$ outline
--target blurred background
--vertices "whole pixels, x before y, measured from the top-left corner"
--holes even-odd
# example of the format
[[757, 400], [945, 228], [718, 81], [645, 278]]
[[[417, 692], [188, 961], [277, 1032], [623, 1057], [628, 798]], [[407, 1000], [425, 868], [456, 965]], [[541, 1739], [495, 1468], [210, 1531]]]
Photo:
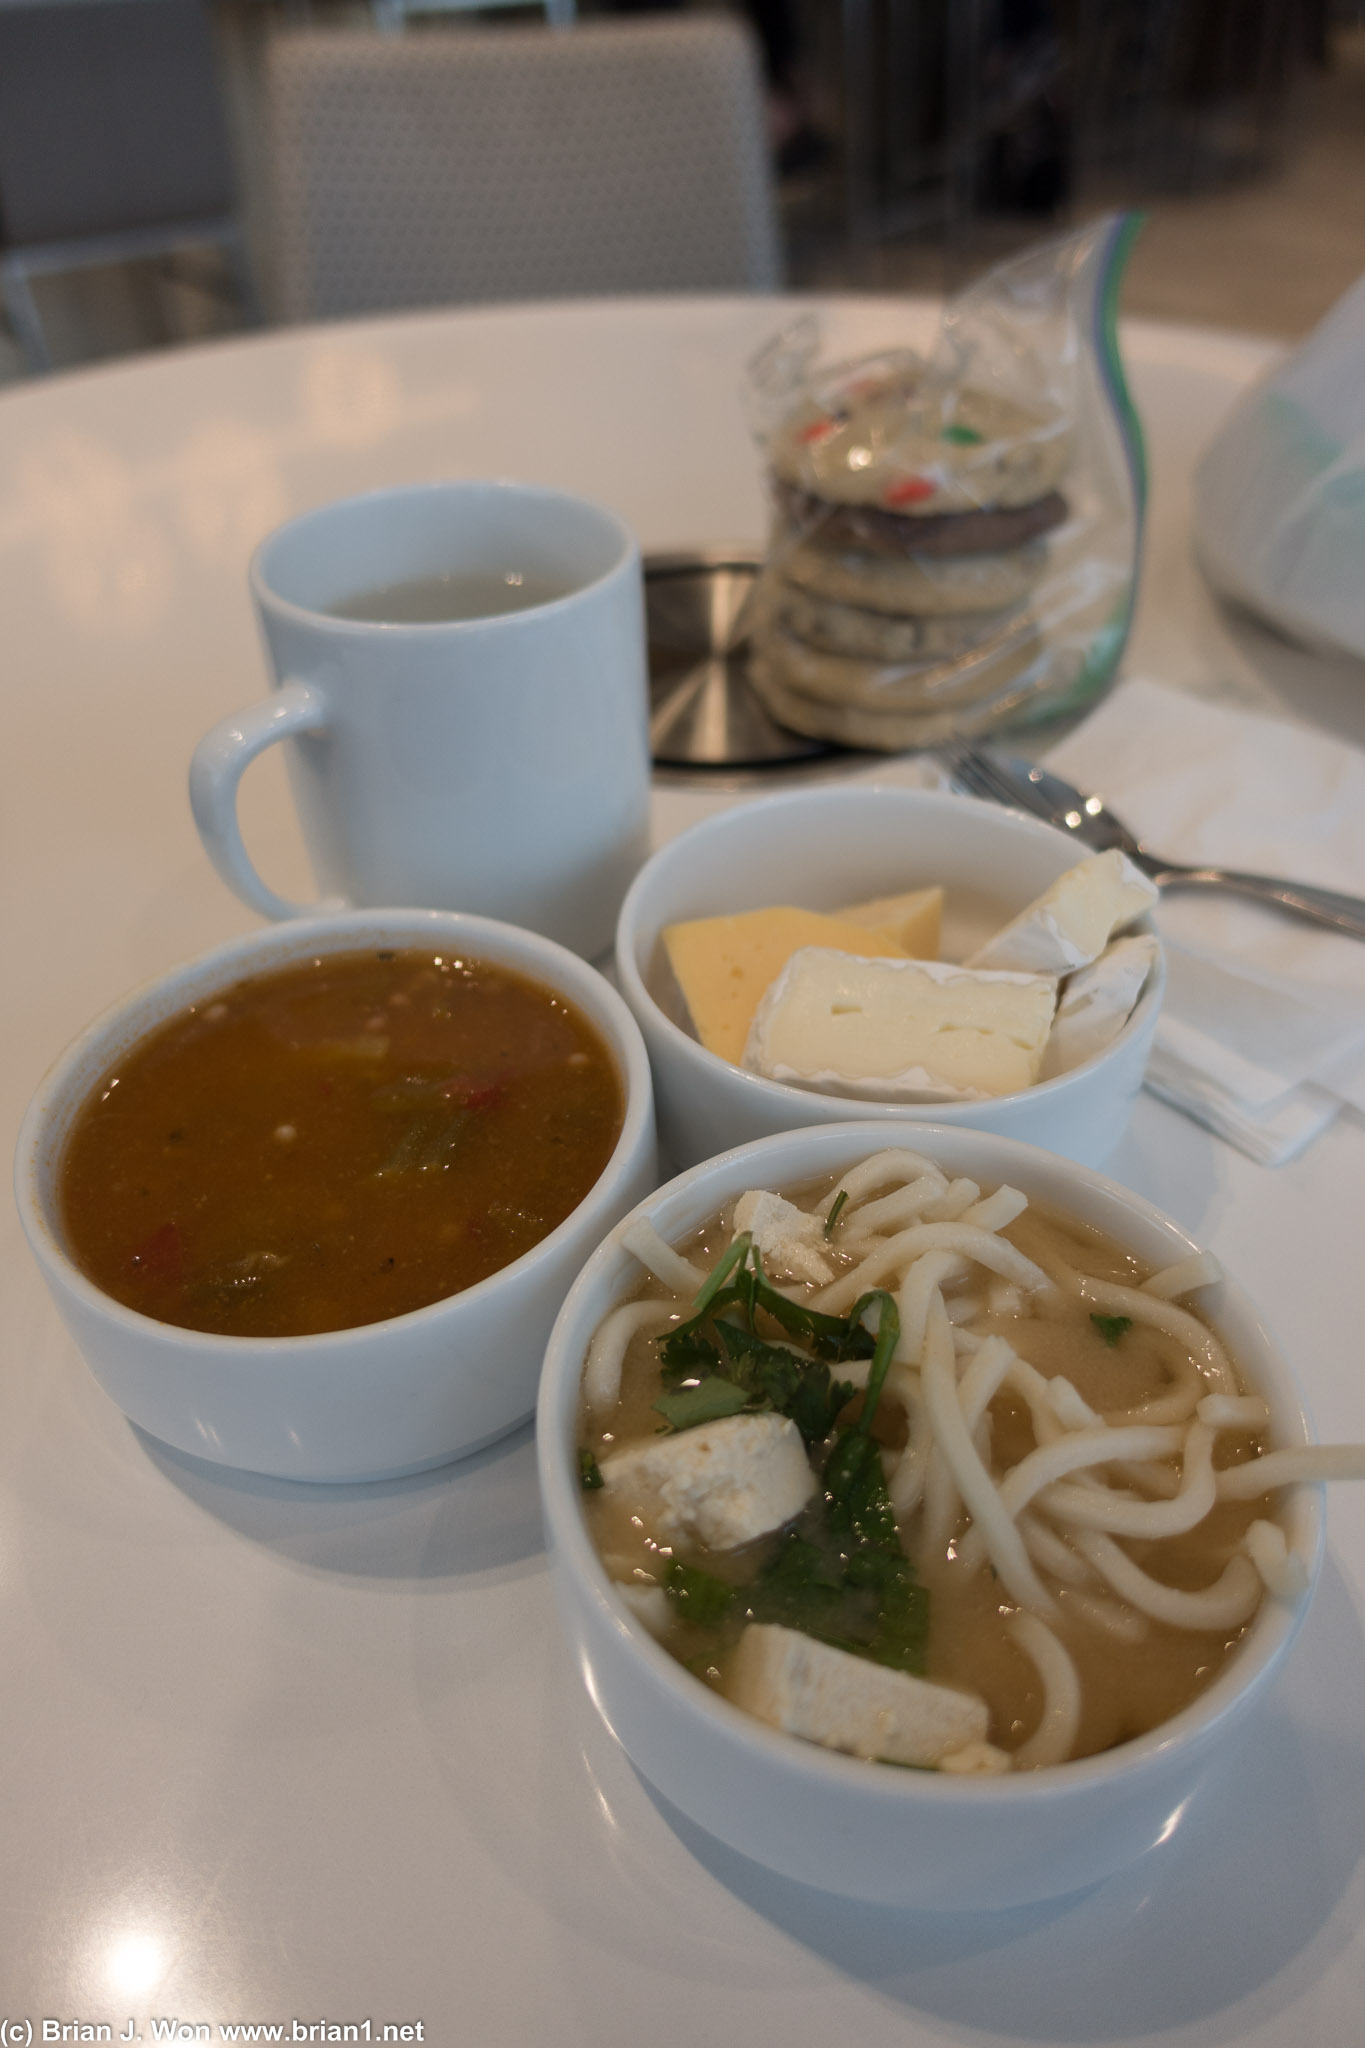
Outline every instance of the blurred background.
[[[344, 150], [381, 110], [396, 49], [418, 57], [429, 90], [440, 62], [504, 37], [495, 53], [527, 64], [548, 37], [585, 37], [611, 21], [730, 16], [749, 38], [764, 206], [773, 208], [778, 258], [752, 262], [736, 282], [893, 293], [950, 290], [1012, 249], [1114, 205], [1139, 205], [1149, 218], [1126, 283], [1125, 311], [1292, 337], [1305, 333], [1365, 269], [1365, 12], [1334, 0], [680, 0], [671, 8], [608, 0], [472, 7], [456, 0], [0, 0], [0, 380], [356, 306], [539, 294], [474, 262], [427, 293], [395, 282], [347, 305], [290, 282], [290, 237], [299, 238], [299, 163], [332, 193], [333, 232], [347, 233]], [[343, 99], [307, 98], [278, 69], [281, 46], [306, 53], [340, 37], [358, 58]], [[404, 150], [422, 131], [422, 107], [394, 102], [390, 112]], [[456, 156], [457, 121], [442, 205], [480, 182]], [[396, 161], [397, 141], [354, 171], [376, 189]], [[646, 289], [690, 280], [640, 274]], [[424, 175], [440, 177], [441, 137]], [[587, 265], [583, 289], [603, 288]], [[545, 290], [575, 289], [560, 275]]]

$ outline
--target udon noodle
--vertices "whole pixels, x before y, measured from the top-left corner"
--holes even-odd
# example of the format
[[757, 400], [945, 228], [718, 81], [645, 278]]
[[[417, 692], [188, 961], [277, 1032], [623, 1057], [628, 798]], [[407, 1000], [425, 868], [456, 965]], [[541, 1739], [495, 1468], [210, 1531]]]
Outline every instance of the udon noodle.
[[[1293, 1601], [1307, 1577], [1274, 1512], [1276, 1490], [1301, 1479], [1365, 1475], [1365, 1448], [1270, 1450], [1266, 1403], [1245, 1386], [1200, 1305], [1222, 1276], [1208, 1253], [1153, 1271], [1097, 1231], [1035, 1208], [1009, 1186], [987, 1193], [909, 1150], [891, 1149], [794, 1198], [750, 1192], [678, 1249], [638, 1222], [624, 1240], [646, 1271], [639, 1293], [603, 1321], [585, 1362], [580, 1433], [586, 1512], [606, 1569], [639, 1619], [704, 1681], [782, 1727], [860, 1754], [982, 1772], [1039, 1767], [1104, 1750], [1167, 1720], [1211, 1681], [1267, 1596]], [[985, 1731], [924, 1751], [883, 1746], [890, 1670], [977, 1704]], [[769, 1458], [771, 1471], [738, 1463], [741, 1451]]]

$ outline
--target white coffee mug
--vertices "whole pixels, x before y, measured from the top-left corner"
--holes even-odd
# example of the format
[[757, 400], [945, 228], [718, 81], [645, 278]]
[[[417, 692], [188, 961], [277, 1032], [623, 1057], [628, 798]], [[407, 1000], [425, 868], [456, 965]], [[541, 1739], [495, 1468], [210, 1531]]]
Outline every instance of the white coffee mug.
[[[221, 722], [196, 748], [190, 771], [190, 799], [202, 840], [219, 874], [250, 907], [275, 920], [315, 912], [329, 904], [458, 909], [538, 930], [590, 958], [609, 944], [622, 897], [647, 848], [650, 773], [643, 595], [638, 545], [611, 511], [563, 492], [506, 482], [466, 480], [385, 490], [324, 507], [279, 528], [255, 552], [249, 578], [273, 673], [272, 697]], [[269, 889], [246, 854], [237, 818], [237, 787], [245, 766], [275, 740], [286, 740], [291, 785], [323, 903], [293, 904]]]

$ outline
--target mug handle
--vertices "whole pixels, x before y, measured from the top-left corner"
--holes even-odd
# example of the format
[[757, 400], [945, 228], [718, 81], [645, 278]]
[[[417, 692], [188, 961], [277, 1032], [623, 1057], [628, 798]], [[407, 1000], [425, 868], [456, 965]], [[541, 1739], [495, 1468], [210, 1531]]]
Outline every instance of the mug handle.
[[245, 849], [237, 814], [237, 788], [246, 766], [271, 744], [297, 734], [322, 730], [328, 722], [328, 707], [322, 693], [304, 682], [286, 682], [267, 700], [224, 719], [200, 741], [193, 755], [188, 778], [191, 807], [205, 850], [222, 880], [252, 909], [271, 920], [284, 920], [339, 906], [325, 900], [311, 905], [292, 902], [271, 890], [261, 879]]

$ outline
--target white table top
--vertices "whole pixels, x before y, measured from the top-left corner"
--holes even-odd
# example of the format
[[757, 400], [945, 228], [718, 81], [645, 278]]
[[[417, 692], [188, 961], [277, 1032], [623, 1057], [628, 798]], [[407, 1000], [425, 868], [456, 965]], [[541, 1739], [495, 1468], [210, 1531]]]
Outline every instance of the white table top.
[[[0, 1399], [0, 2022], [101, 2026], [151, 2042], [153, 2019], [220, 2025], [411, 2024], [453, 2048], [742, 2042], [760, 2048], [988, 2043], [1365, 2043], [1365, 1494], [1333, 1494], [1327, 1572], [1293, 1667], [1241, 1748], [1198, 1792], [1171, 1838], [1131, 1872], [1080, 1898], [1007, 1916], [911, 1917], [810, 1894], [753, 1868], [659, 1806], [601, 1725], [555, 1632], [544, 1571], [529, 1429], [461, 1467], [388, 1486], [316, 1490], [222, 1472], [163, 1449], [131, 1428], [93, 1385], [46, 1299], [12, 1213], [4, 1227]], [[649, 549], [760, 536], [761, 490], [737, 400], [741, 363], [782, 317], [780, 303], [730, 299], [467, 312], [289, 333], [60, 378], [0, 395], [0, 889], [7, 1006], [2, 1123], [11, 1136], [43, 1067], [92, 1014], [136, 982], [251, 925], [201, 855], [184, 792], [190, 747], [211, 722], [265, 688], [243, 574], [251, 546], [283, 516], [365, 486], [458, 473], [502, 473], [585, 491], [615, 505]], [[1110, 1171], [1163, 1206], [1250, 1285], [1299, 1366], [1324, 1437], [1365, 1438], [1358, 1280], [1365, 1130], [1342, 1121], [1294, 1165], [1267, 1172], [1145, 1096]], [[1137, 323], [1125, 338], [1155, 476], [1149, 566], [1128, 667], [1195, 689], [1229, 694], [1365, 742], [1365, 670], [1296, 652], [1217, 610], [1188, 555], [1191, 461], [1269, 347], [1229, 336]], [[247, 837], [277, 887], [305, 894], [308, 874], [274, 762], [248, 778]], [[842, 351], [928, 336], [932, 309], [887, 299], [829, 304], [829, 342]], [[658, 798], [661, 833], [714, 803], [671, 786]]]

